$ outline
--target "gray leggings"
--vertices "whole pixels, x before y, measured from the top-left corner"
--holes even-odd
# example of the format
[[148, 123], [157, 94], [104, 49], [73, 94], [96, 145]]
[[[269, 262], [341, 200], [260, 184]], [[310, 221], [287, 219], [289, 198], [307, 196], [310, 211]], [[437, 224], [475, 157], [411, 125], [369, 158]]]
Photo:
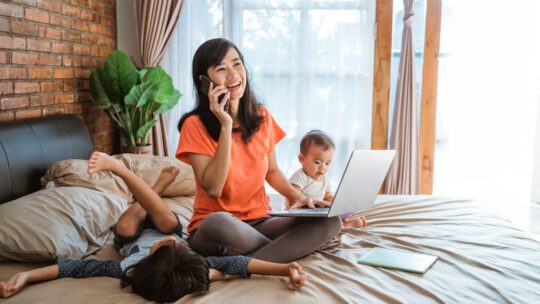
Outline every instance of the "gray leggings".
[[238, 220], [235, 216], [227, 212], [215, 212], [205, 218], [196, 230], [191, 233], [188, 241], [193, 250], [204, 256], [245, 255], [265, 261], [286, 263], [296, 260], [316, 250], [339, 233], [341, 226], [340, 217], [322, 218], [271, 217], [247, 221]]

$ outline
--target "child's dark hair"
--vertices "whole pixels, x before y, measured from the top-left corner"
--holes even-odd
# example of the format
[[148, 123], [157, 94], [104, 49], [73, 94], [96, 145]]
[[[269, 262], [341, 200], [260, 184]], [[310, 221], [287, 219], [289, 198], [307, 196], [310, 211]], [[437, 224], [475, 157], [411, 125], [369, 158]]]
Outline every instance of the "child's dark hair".
[[306, 155], [310, 147], [314, 145], [322, 147], [325, 151], [331, 148], [335, 150], [335, 145], [333, 141], [327, 134], [320, 130], [311, 130], [303, 137], [300, 143], [300, 152], [302, 155]]
[[127, 268], [121, 280], [122, 287], [131, 286], [132, 292], [137, 294], [150, 301], [163, 302], [173, 302], [190, 293], [209, 290], [209, 268], [204, 258], [186, 246], [175, 248], [167, 246], [162, 246], [153, 253], [149, 255], [134, 265]]

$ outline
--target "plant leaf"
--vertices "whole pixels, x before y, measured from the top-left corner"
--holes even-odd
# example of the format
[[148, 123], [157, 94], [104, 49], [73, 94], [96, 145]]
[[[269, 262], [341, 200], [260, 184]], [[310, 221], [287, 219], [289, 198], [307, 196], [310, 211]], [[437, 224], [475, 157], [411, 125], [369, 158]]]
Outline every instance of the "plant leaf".
[[166, 100], [162, 103], [157, 105], [159, 105], [159, 107], [152, 113], [157, 114], [163, 113], [173, 108], [178, 102], [178, 101], [182, 96], [182, 95], [178, 90], [174, 90], [174, 91], [170, 98]]
[[158, 85], [158, 89], [155, 97], [155, 101], [162, 104], [166, 100], [170, 98], [174, 91], [174, 87], [172, 82], [172, 78], [160, 67], [152, 68], [147, 74], [145, 78], [145, 82], [149, 81], [154, 82]]
[[101, 70], [95, 69], [91, 71], [90, 86], [90, 90], [91, 98], [94, 104], [100, 109], [105, 110], [111, 107], [111, 103], [103, 85], [102, 80], [101, 74]]
[[144, 82], [140, 84], [133, 86], [129, 93], [125, 98], [125, 103], [127, 106], [134, 107], [138, 108], [143, 107], [150, 102], [154, 100], [156, 93], [157, 89], [157, 85], [152, 82]]
[[144, 146], [147, 142], [147, 140], [149, 132], [156, 123], [157, 122], [153, 117], [152, 120], [149, 121], [140, 127], [139, 128], [136, 133], [137, 137], [141, 138], [141, 141]]
[[133, 63], [127, 54], [119, 50], [115, 50], [105, 61], [105, 65], [104, 69], [107, 80], [106, 87], [109, 93], [110, 99], [115, 99], [121, 102], [125, 96], [129, 93], [131, 89], [137, 82], [137, 71]]

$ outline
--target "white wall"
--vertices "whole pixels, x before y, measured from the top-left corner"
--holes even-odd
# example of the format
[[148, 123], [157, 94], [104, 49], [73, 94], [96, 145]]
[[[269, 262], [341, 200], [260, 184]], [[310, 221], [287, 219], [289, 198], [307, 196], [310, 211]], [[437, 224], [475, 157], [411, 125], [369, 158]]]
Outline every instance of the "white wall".
[[130, 56], [137, 66], [141, 66], [140, 55], [138, 45], [136, 10], [136, 1], [130, 0], [117, 0], [116, 6], [117, 16], [117, 48], [125, 52]]

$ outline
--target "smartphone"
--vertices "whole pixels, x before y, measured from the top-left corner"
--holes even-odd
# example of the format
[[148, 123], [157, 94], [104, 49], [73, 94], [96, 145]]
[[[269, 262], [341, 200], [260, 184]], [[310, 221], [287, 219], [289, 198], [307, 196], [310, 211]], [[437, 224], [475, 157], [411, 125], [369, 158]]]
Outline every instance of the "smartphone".
[[[200, 91], [205, 95], [208, 96], [208, 92], [210, 87], [210, 83], [213, 83], [208, 77], [204, 75], [200, 75], [199, 78], [201, 81]], [[227, 113], [229, 110], [229, 100], [227, 100], [227, 102], [224, 107], [224, 109]], [[218, 103], [221, 103], [226, 93], [225, 93], [218, 97]], [[217, 86], [214, 82], [214, 87]]]

